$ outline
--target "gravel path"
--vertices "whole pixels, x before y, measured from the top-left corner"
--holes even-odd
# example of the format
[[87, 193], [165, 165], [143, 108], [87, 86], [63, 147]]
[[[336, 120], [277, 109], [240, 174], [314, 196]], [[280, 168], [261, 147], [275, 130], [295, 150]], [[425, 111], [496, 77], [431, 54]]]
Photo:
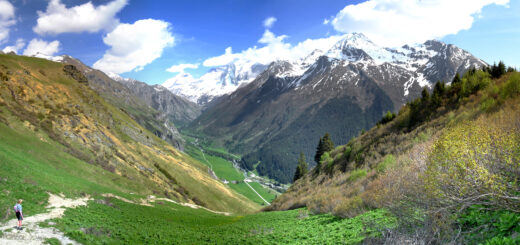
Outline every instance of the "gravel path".
[[90, 197], [86, 197], [77, 199], [70, 199], [52, 194], [48, 194], [50, 195], [48, 203], [50, 204], [46, 207], [48, 212], [39, 214], [33, 216], [25, 217], [22, 224], [23, 229], [21, 230], [16, 229], [18, 223], [16, 219], [11, 220], [1, 226], [0, 225], [0, 230], [3, 234], [0, 238], [0, 244], [27, 245], [33, 245], [42, 244], [47, 239], [52, 238], [56, 238], [63, 244], [78, 244], [78, 243], [68, 238], [60, 231], [52, 227], [40, 227], [38, 223], [48, 220], [62, 217], [67, 208], [73, 208], [86, 205]]

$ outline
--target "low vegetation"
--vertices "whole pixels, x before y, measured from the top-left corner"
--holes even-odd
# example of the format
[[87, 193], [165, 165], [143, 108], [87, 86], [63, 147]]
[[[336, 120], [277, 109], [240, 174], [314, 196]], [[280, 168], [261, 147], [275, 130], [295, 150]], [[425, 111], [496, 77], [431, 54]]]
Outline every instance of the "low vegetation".
[[87, 244], [231, 244], [328, 244], [340, 242], [348, 244], [358, 243], [369, 237], [376, 237], [381, 236], [381, 231], [395, 226], [395, 220], [386, 210], [375, 210], [350, 219], [339, 219], [329, 214], [313, 215], [303, 209], [290, 211], [261, 213], [245, 216], [226, 216], [214, 214], [204, 210], [187, 208], [166, 202], [156, 203], [154, 207], [142, 206], [126, 203], [113, 198], [102, 201], [91, 201], [87, 207], [81, 207], [67, 211], [63, 219], [56, 220], [58, 228], [77, 241]]

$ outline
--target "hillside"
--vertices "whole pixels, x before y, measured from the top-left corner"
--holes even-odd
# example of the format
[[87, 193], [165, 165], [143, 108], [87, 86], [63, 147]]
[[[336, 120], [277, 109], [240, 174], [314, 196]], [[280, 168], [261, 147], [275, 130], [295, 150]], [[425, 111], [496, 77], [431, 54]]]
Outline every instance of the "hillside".
[[173, 122], [177, 127], [181, 127], [187, 125], [201, 114], [201, 108], [199, 105], [173, 93], [160, 85], [149, 85], [143, 82], [131, 79], [119, 79], [118, 81], [130, 89], [134, 95], [141, 99], [148, 105], [154, 109], [162, 113], [167, 117], [169, 121]]
[[105, 100], [117, 107], [122, 109], [142, 126], [160, 138], [166, 141], [179, 150], [183, 150], [185, 142], [179, 133], [175, 124], [166, 114], [154, 109], [144, 100], [136, 95], [134, 91], [114, 80], [101, 71], [88, 67], [80, 61], [69, 56], [64, 55], [61, 60], [62, 63], [74, 65], [79, 70], [83, 73], [89, 82], [88, 86], [99, 94]]
[[399, 227], [387, 231], [380, 242], [399, 243], [410, 240], [419, 243], [470, 243], [503, 244], [494, 242], [502, 241], [506, 244], [517, 244], [518, 238], [514, 234], [519, 231], [518, 221], [520, 164], [520, 73], [512, 71], [503, 75], [494, 68], [485, 71], [471, 70], [460, 79], [456, 77], [449, 86], [438, 82], [431, 95], [425, 90], [420, 98], [410, 102], [400, 110], [396, 117], [389, 116], [375, 127], [331, 151], [323, 154], [319, 165], [292, 185], [288, 191], [274, 201], [268, 210], [283, 210], [306, 207], [313, 213], [331, 213], [343, 217], [352, 217], [376, 208], [385, 208], [398, 218]]
[[283, 61], [274, 62], [253, 81], [239, 88], [231, 94], [215, 99], [211, 106], [189, 126], [190, 130], [211, 136], [232, 152], [243, 155], [242, 166], [250, 171], [256, 169], [260, 174], [288, 184], [292, 179], [298, 155], [301, 151], [311, 160], [319, 137], [329, 132], [336, 143], [345, 144], [360, 131], [369, 129], [388, 111], [397, 111], [403, 104], [419, 96], [423, 87], [431, 90], [436, 81], [449, 81], [458, 73], [463, 73], [472, 67], [483, 67], [485, 63], [467, 52], [453, 45], [448, 45], [438, 41], [428, 41], [423, 44], [392, 49], [376, 45], [361, 33], [348, 34], [328, 51], [317, 50], [304, 59], [295, 62]]
[[75, 195], [99, 193], [118, 193], [127, 196], [131, 193], [141, 196], [152, 195], [164, 196], [182, 202], [201, 205], [214, 210], [236, 213], [248, 213], [254, 211], [258, 206], [230, 189], [209, 175], [207, 167], [176, 149], [133, 120], [125, 111], [109, 103], [89, 87], [89, 80], [74, 66], [49, 61], [43, 59], [12, 55], [0, 55], [0, 138], [0, 157], [2, 161], [0, 168], [3, 189], [0, 207], [4, 211], [13, 199], [21, 197], [34, 202], [29, 202], [29, 210], [34, 212], [42, 209], [36, 206], [43, 204], [47, 192]]

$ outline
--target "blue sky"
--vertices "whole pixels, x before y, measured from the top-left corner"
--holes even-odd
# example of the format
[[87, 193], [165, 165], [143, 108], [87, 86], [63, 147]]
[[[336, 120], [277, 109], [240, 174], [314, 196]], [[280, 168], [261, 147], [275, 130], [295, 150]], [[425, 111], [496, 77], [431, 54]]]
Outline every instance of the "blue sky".
[[[243, 0], [167, 1], [107, 0], [97, 1], [73, 0], [0, 0], [0, 50], [14, 50], [18, 53], [30, 55], [38, 52], [50, 55], [68, 54], [81, 60], [88, 65], [153, 84], [161, 83], [177, 74], [166, 70], [174, 65], [187, 64], [195, 69], [174, 68], [170, 71], [187, 71], [197, 78], [214, 65], [221, 65], [233, 58], [248, 59], [252, 56], [267, 62], [264, 56], [283, 57], [298, 57], [311, 48], [324, 46], [327, 40], [349, 32], [363, 32], [376, 43], [387, 46], [396, 46], [434, 38], [457, 45], [489, 63], [503, 59], [508, 65], [520, 67], [520, 54], [518, 46], [520, 42], [520, 0], [436, 1], [425, 7], [424, 1], [389, 1], [289, 0]], [[276, 18], [270, 26], [263, 22], [270, 17]]]

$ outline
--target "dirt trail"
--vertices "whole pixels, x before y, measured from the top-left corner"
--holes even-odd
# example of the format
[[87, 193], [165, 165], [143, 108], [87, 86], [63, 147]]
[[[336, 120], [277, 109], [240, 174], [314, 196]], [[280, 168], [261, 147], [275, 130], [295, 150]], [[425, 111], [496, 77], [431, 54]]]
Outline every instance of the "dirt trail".
[[223, 215], [227, 216], [231, 215], [231, 213], [225, 212], [215, 211], [199, 205], [188, 203], [183, 203], [179, 202], [166, 198], [156, 198], [155, 196], [151, 195], [149, 196], [145, 199], [140, 199], [140, 201], [139, 202], [135, 202], [127, 199], [110, 193], [106, 193], [101, 196], [115, 198], [125, 202], [139, 205], [148, 206], [154, 206], [150, 203], [158, 201], [165, 201], [192, 208], [197, 209], [201, 208], [214, 213]]
[[16, 219], [11, 220], [1, 226], [0, 225], [0, 230], [4, 235], [0, 239], [0, 244], [31, 245], [42, 244], [47, 239], [52, 238], [56, 238], [63, 244], [78, 244], [78, 243], [68, 238], [60, 231], [53, 227], [45, 228], [38, 225], [40, 222], [56, 218], [61, 218], [67, 208], [74, 208], [78, 206], [82, 206], [87, 205], [87, 201], [91, 199], [87, 197], [76, 199], [69, 199], [49, 193], [50, 196], [48, 201], [49, 205], [47, 206], [48, 212], [35, 215], [34, 216], [24, 217], [22, 230], [16, 230], [17, 223]]

